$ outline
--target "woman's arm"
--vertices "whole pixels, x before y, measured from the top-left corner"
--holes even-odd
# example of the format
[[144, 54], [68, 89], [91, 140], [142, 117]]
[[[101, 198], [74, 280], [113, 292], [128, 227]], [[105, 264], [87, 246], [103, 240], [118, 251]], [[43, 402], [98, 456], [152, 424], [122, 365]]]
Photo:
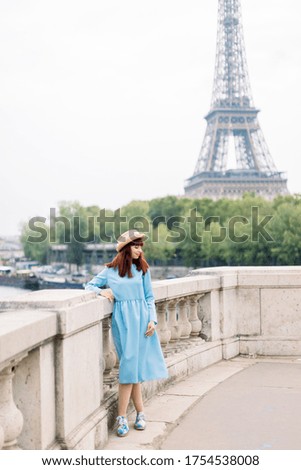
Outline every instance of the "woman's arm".
[[107, 273], [108, 269], [106, 266], [101, 272], [97, 274], [94, 278], [85, 285], [85, 290], [93, 291], [97, 293], [101, 293], [101, 289], [100, 288], [105, 286], [107, 283]]
[[157, 323], [157, 317], [155, 305], [155, 300], [152, 287], [150, 271], [149, 268], [146, 273], [142, 276], [143, 280], [143, 285], [145, 297], [148, 306], [149, 316], [149, 321], [153, 321], [156, 325]]

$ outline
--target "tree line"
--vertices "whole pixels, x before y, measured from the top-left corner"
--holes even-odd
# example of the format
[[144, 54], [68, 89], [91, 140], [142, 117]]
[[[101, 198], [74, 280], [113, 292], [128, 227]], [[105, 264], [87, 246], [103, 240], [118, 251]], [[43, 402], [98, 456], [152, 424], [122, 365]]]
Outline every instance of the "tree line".
[[249, 193], [237, 200], [221, 199], [215, 201], [207, 198], [195, 199], [184, 197], [168, 196], [147, 201], [135, 200], [115, 211], [98, 206], [83, 207], [79, 202], [62, 202], [50, 219], [41, 218], [31, 219], [22, 225], [21, 240], [26, 257], [46, 264], [48, 257], [48, 253], [52, 244], [67, 244], [67, 261], [81, 266], [83, 262], [83, 248], [88, 243], [115, 242], [117, 237], [126, 230], [133, 227], [147, 234], [147, 241], [144, 248], [146, 257], [151, 264], [176, 264], [196, 268], [201, 267], [222, 266], [301, 265], [301, 195], [297, 194], [277, 197], [270, 201]]

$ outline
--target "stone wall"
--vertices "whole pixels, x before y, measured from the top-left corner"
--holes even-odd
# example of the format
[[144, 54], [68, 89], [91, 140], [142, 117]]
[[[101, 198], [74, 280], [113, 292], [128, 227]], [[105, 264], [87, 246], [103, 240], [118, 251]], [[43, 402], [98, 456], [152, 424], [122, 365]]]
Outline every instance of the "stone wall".
[[297, 266], [283, 267], [267, 267], [216, 268], [197, 270], [190, 272], [191, 276], [199, 275], [220, 276], [224, 292], [219, 295], [224, 296], [226, 290], [232, 290], [232, 294], [226, 294], [228, 301], [224, 302], [224, 311], [221, 316], [224, 327], [223, 336], [228, 337], [236, 328], [236, 334], [239, 339], [239, 353], [245, 355], [266, 355], [270, 356], [281, 355], [301, 355], [301, 267]]

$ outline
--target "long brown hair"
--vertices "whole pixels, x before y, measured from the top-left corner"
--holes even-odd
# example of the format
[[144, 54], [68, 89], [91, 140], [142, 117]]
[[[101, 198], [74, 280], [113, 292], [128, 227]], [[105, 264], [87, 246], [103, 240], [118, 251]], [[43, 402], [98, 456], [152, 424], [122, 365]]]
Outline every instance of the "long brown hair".
[[142, 251], [141, 255], [137, 259], [133, 259], [131, 253], [131, 247], [136, 245], [143, 246], [143, 242], [141, 238], [133, 241], [124, 246], [111, 262], [107, 263], [106, 262], [106, 266], [110, 268], [118, 268], [119, 276], [124, 277], [127, 275], [129, 278], [133, 277], [131, 270], [133, 262], [136, 266], [138, 271], [143, 271], [143, 276], [149, 267]]

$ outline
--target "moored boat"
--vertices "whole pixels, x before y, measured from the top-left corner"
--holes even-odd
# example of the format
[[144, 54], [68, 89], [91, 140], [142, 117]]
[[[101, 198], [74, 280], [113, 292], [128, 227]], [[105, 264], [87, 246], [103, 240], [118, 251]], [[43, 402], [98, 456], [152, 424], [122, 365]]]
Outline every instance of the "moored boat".
[[38, 279], [39, 287], [41, 289], [82, 289], [84, 287], [82, 282], [70, 281], [64, 277], [55, 276], [53, 277], [49, 276], [45, 276]]
[[28, 269], [24, 270], [16, 270], [12, 267], [8, 266], [0, 266], [0, 285], [5, 286], [17, 287], [29, 289], [38, 289], [39, 287], [38, 283], [38, 279], [34, 272]]

